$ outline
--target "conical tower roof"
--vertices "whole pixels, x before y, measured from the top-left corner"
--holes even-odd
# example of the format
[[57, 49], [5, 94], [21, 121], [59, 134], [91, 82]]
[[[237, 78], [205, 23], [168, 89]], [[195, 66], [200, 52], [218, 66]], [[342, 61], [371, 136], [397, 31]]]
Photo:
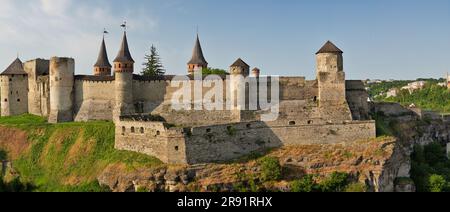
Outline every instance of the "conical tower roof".
[[198, 34], [197, 37], [195, 45], [193, 51], [192, 57], [188, 64], [196, 64], [206, 66], [208, 65], [208, 63], [205, 59], [203, 53], [199, 38]]
[[250, 66], [246, 63], [240, 58], [239, 58], [229, 67], [242, 67], [249, 68]]
[[100, 67], [104, 68], [106, 67], [110, 68], [112, 67], [109, 61], [107, 53], [106, 46], [104, 38], [103, 37], [102, 43], [100, 49], [100, 50], [97, 61], [94, 66], [95, 67]]
[[18, 58], [14, 60], [7, 69], [0, 74], [1, 75], [25, 75], [27, 74], [24, 70], [22, 61]]
[[135, 62], [132, 57], [129, 50], [127, 38], [126, 32], [124, 32], [123, 38], [122, 42], [121, 47], [117, 56], [114, 61], [115, 62]]
[[325, 44], [316, 54], [325, 53], [338, 53], [342, 54], [344, 52], [341, 50], [335, 45], [330, 41], [327, 41]]

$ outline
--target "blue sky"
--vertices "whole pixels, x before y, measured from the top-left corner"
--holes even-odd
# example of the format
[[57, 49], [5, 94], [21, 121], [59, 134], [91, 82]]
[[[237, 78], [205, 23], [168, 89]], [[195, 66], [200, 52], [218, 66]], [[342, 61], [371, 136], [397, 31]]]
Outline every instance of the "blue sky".
[[414, 79], [420, 77], [441, 77], [450, 71], [450, 0], [444, 0], [343, 0], [339, 1], [333, 0], [130, 0], [126, 1], [112, 0], [0, 0], [2, 4], [0, 8], [0, 67], [2, 71], [19, 54], [22, 60], [55, 56], [67, 56], [76, 58], [76, 74], [90, 74], [97, 55], [104, 26], [110, 33], [106, 38], [110, 61], [116, 56], [121, 37], [121, 30], [119, 26], [125, 18], [129, 24], [129, 40], [131, 52], [138, 65], [137, 74], [146, 51], [151, 44], [155, 44], [162, 58], [168, 74], [186, 74], [186, 63], [190, 58], [195, 38], [196, 26], [199, 26], [200, 36], [206, 58], [212, 67], [225, 69], [240, 56], [253, 67], [259, 67], [264, 74], [277, 75], [300, 75], [312, 80], [315, 70], [315, 53], [327, 40], [331, 40], [344, 51], [345, 70], [349, 79], [381, 78], [386, 79]]

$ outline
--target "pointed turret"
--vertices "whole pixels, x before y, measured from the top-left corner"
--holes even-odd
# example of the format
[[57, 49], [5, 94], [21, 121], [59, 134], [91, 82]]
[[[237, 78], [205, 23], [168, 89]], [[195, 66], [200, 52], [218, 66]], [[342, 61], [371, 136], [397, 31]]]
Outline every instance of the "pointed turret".
[[134, 61], [129, 50], [126, 32], [124, 32], [123, 38], [122, 42], [121, 47], [116, 58], [115, 57], [114, 64], [115, 72], [133, 72]]
[[204, 57], [198, 34], [197, 37], [195, 45], [193, 51], [192, 57], [190, 61], [188, 63], [188, 70], [189, 74], [191, 74], [197, 69], [207, 68], [208, 64], [208, 63]]
[[121, 49], [120, 49], [118, 54], [114, 61], [115, 62], [135, 62], [132, 57], [130, 53], [128, 45], [127, 36], [126, 32], [124, 32], [121, 47]]
[[0, 74], [1, 75], [27, 75], [27, 74], [24, 70], [22, 61], [18, 58], [17, 58], [9, 65], [7, 69]]
[[103, 38], [99, 53], [97, 61], [94, 66], [94, 75], [99, 76], [110, 76], [111, 74], [111, 69], [112, 67], [109, 61], [107, 53], [106, 46], [104, 38]]
[[330, 41], [327, 41], [325, 44], [316, 54], [327, 53], [332, 53], [343, 54], [343, 51], [341, 50], [335, 45]]
[[238, 58], [230, 67], [230, 74], [233, 75], [241, 75], [245, 76], [245, 77], [249, 75], [250, 66], [240, 58]]

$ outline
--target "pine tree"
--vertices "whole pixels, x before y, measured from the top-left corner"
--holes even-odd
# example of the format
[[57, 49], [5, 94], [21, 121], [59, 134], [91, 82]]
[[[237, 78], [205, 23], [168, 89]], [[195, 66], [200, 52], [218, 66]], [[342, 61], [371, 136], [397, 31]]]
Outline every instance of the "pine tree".
[[161, 59], [158, 53], [157, 52], [156, 47], [153, 46], [155, 45], [152, 45], [150, 51], [150, 55], [146, 54], [145, 57], [145, 61], [147, 62], [143, 63], [143, 65], [144, 67], [141, 73], [141, 75], [146, 76], [161, 76], [165, 74], [165, 70], [162, 64]]

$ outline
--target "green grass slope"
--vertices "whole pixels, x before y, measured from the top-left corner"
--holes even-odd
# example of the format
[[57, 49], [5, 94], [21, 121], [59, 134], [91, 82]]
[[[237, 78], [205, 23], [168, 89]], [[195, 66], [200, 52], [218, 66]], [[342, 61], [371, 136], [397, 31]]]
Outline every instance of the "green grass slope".
[[[2, 126], [2, 131], [15, 130], [25, 131], [27, 136], [24, 149], [17, 158], [12, 158], [14, 169], [20, 174], [20, 180], [24, 183], [29, 183], [34, 185], [36, 191], [105, 191], [97, 183], [96, 178], [103, 170], [109, 166], [124, 166], [131, 171], [137, 168], [161, 166], [164, 165], [158, 159], [141, 154], [125, 151], [119, 151], [114, 148], [114, 124], [109, 122], [66, 123], [60, 124], [48, 124], [45, 119], [30, 115], [25, 115], [16, 117], [0, 118], [0, 126]], [[0, 148], [7, 151], [15, 151], [14, 148], [20, 145], [16, 145], [6, 142], [18, 142], [13, 139], [10, 141], [0, 141]]]

